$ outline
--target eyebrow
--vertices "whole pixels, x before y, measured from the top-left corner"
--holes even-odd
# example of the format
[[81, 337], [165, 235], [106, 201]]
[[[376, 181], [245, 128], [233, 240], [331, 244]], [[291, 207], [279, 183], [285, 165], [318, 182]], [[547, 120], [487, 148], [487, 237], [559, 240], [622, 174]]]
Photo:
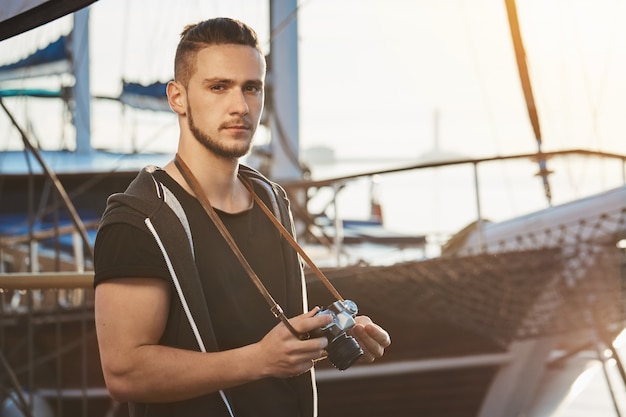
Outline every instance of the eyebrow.
[[217, 77], [215, 78], [207, 78], [203, 79], [202, 84], [212, 84], [216, 83], [225, 84], [233, 84], [235, 80], [225, 78], [221, 78]]
[[[217, 83], [220, 84], [224, 84], [231, 85], [236, 83], [233, 79], [216, 77], [214, 78], [207, 78], [202, 81], [202, 84], [213, 84]], [[262, 80], [252, 79], [244, 82], [244, 85], [251, 85], [260, 87], [264, 85], [264, 83]]]

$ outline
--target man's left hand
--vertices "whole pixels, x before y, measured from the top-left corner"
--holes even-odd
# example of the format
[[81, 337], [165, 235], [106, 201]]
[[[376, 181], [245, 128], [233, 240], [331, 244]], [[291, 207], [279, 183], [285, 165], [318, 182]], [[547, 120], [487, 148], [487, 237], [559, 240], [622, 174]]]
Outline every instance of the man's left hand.
[[367, 362], [372, 362], [378, 358], [382, 357], [385, 349], [391, 344], [391, 340], [389, 334], [382, 328], [376, 324], [367, 316], [355, 316], [356, 325], [348, 332], [357, 339], [364, 353], [364, 354], [361, 360]]

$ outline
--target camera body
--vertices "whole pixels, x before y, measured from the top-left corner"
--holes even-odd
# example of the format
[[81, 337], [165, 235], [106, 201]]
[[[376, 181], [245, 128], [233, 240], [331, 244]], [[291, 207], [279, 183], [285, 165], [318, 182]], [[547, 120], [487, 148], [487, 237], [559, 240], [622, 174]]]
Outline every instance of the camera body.
[[328, 353], [328, 357], [332, 364], [340, 370], [344, 370], [348, 368], [363, 355], [363, 351], [357, 341], [353, 337], [346, 334], [356, 323], [354, 318], [358, 312], [358, 307], [352, 300], [341, 300], [333, 303], [323, 310], [319, 311], [316, 315], [321, 315], [325, 314], [329, 315], [333, 318], [332, 322], [321, 328], [310, 333], [311, 337], [326, 337], [329, 343], [326, 349]]

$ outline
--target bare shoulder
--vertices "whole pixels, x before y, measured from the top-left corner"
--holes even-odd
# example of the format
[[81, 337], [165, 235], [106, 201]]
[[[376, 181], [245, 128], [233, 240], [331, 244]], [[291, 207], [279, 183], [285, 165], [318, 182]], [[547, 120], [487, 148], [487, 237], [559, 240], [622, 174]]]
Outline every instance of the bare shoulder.
[[158, 278], [118, 278], [105, 281], [97, 285], [95, 292], [95, 311], [96, 317], [125, 317], [126, 319], [161, 316], [168, 313], [170, 291], [168, 282]]
[[161, 336], [166, 324], [169, 311], [169, 303], [170, 291], [168, 282], [158, 278], [119, 278], [105, 281], [97, 285], [95, 293], [95, 321], [101, 339], [108, 335], [114, 340], [127, 339], [134, 339], [138, 342], [145, 343], [158, 341]]

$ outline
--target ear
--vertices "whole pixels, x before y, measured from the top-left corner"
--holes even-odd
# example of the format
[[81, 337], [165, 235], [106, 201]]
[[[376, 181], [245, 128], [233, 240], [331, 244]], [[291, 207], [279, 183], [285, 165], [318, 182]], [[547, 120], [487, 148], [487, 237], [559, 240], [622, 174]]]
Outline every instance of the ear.
[[184, 87], [180, 83], [176, 81], [170, 81], [167, 85], [167, 89], [166, 89], [168, 100], [169, 105], [172, 110], [179, 115], [182, 116], [186, 115], [186, 103], [187, 101], [185, 97], [186, 91]]

